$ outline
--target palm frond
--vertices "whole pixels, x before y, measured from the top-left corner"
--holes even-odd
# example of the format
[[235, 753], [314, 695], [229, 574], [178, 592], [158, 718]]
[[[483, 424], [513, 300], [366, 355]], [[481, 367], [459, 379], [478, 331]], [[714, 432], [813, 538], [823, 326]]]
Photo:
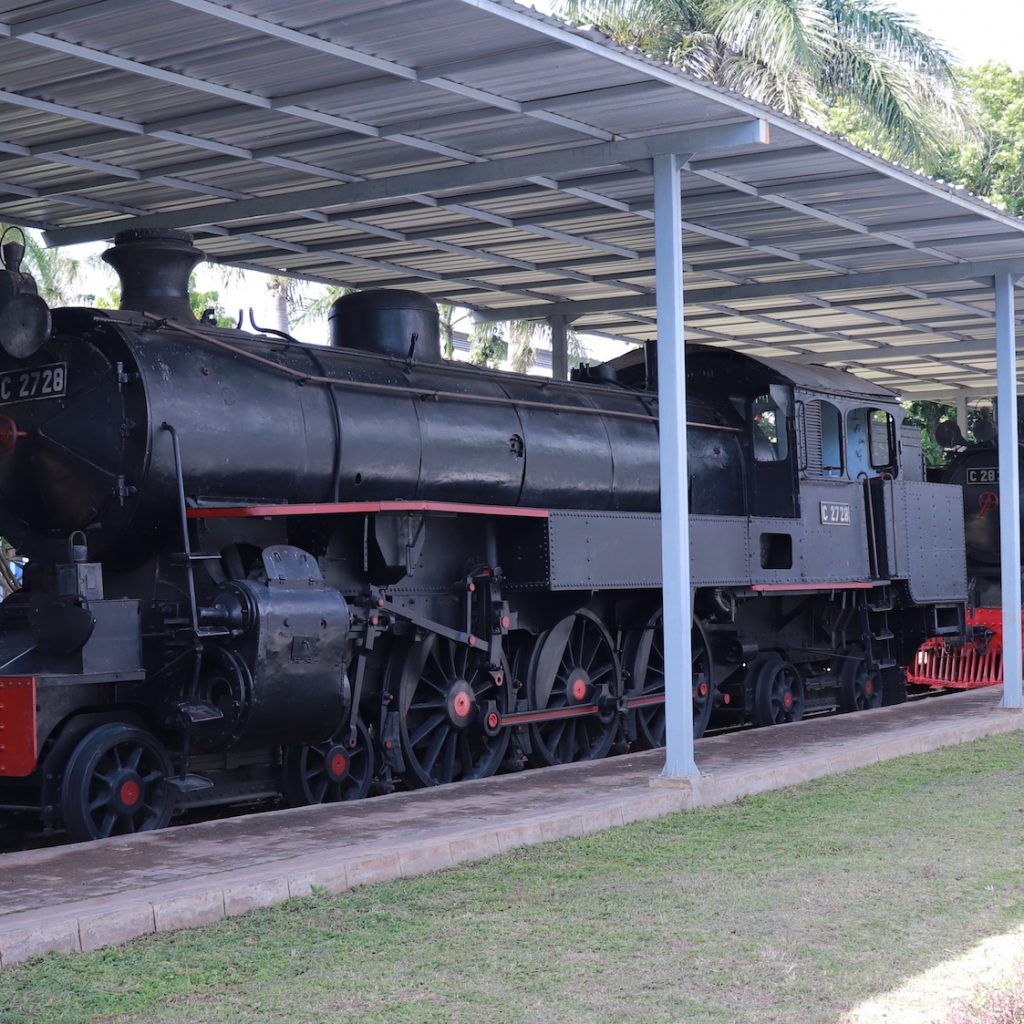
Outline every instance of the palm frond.
[[728, 51], [720, 64], [716, 78], [719, 83], [735, 91], [794, 116], [817, 123], [816, 108], [812, 83], [808, 75], [795, 66], [785, 69], [782, 74], [768, 64], [756, 53]]
[[553, 5], [555, 14], [575, 24], [592, 26], [620, 42], [665, 60], [678, 41], [700, 25], [701, 0], [559, 0]]
[[950, 51], [940, 42], [921, 28], [913, 16], [881, 0], [821, 0], [838, 36], [860, 40], [891, 59], [918, 69], [948, 84], [953, 81], [956, 63]]
[[832, 32], [832, 24], [818, 0], [705, 0], [704, 13], [708, 26], [730, 49], [747, 54], [778, 74], [789, 68], [807, 69], [815, 66], [827, 50]]
[[892, 158], [918, 162], [935, 157], [944, 151], [959, 129], [959, 110], [951, 94], [941, 89], [933, 79], [917, 74], [910, 68], [887, 60], [873, 48], [848, 40], [838, 67], [839, 73], [833, 89], [872, 118], [875, 127], [890, 144]]

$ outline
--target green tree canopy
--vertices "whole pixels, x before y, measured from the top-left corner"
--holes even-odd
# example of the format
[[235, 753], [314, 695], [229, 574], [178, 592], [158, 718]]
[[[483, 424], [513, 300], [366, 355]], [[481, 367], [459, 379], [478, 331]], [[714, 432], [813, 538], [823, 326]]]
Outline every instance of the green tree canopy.
[[963, 69], [957, 75], [966, 96], [976, 109], [979, 129], [976, 137], [965, 140], [953, 148], [934, 170], [935, 176], [962, 186], [974, 194], [1005, 207], [1014, 214], [1024, 215], [1024, 72], [1014, 72], [1007, 65], [987, 63], [979, 67]]

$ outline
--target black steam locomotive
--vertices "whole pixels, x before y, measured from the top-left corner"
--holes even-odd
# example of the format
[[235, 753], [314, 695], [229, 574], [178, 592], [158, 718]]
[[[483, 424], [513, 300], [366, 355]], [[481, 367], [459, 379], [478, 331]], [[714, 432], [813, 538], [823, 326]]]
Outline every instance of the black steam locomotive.
[[46, 309], [13, 265], [0, 291], [0, 531], [29, 559], [23, 589], [0, 604], [0, 807], [33, 810], [77, 840], [162, 827], [175, 809], [285, 795], [293, 805], [358, 798], [378, 787], [435, 785], [533, 764], [552, 765], [664, 742], [663, 628], [692, 630], [694, 733], [715, 713], [725, 722], [780, 723], [829, 706], [852, 710], [903, 699], [903, 666], [924, 637], [961, 630], [966, 583], [959, 489], [925, 482], [916, 438], [892, 393], [836, 371], [696, 347], [687, 353], [693, 622], [662, 621], [657, 410], [654, 360], [637, 353], [578, 373], [571, 384], [490, 372], [442, 361], [434, 304], [414, 293], [381, 291], [344, 296], [332, 308], [330, 348], [218, 328], [191, 315], [185, 283], [200, 254], [182, 234], [125, 232], [105, 256], [122, 278], [122, 310]]

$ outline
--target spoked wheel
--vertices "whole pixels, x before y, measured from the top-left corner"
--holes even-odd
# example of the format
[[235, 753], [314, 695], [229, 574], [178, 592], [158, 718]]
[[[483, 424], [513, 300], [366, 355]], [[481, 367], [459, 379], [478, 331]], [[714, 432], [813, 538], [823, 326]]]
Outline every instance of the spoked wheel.
[[289, 745], [284, 749], [282, 772], [282, 788], [286, 801], [293, 807], [362, 799], [368, 795], [374, 777], [375, 759], [369, 734], [362, 722], [358, 720], [356, 740], [351, 747], [348, 742], [348, 725], [335, 737], [321, 743], [304, 745]]
[[[664, 695], [665, 689], [663, 617], [659, 610], [637, 635], [627, 649], [627, 662], [630, 666], [631, 680], [630, 696]], [[714, 704], [714, 689], [711, 683], [710, 658], [706, 641], [698, 625], [694, 623], [691, 632], [693, 723], [693, 738], [700, 738], [706, 730]], [[665, 706], [661, 703], [635, 709], [638, 749], [650, 749], [664, 746], [666, 737]]]
[[504, 670], [493, 674], [489, 671], [486, 654], [436, 634], [430, 634], [422, 641], [412, 645], [405, 654], [399, 688], [400, 730], [403, 756], [412, 782], [422, 786], [432, 786], [462, 780], [488, 777], [495, 773], [500, 765], [509, 741], [509, 729], [498, 729], [496, 720], [488, 722], [485, 718], [508, 712], [508, 690]]
[[752, 662], [748, 670], [753, 674], [754, 690], [754, 725], [765, 726], [800, 721], [803, 716], [805, 700], [803, 680], [796, 668], [776, 654], [761, 655]]
[[546, 634], [534, 652], [528, 675], [530, 709], [556, 711], [588, 705], [607, 705], [600, 712], [576, 717], [558, 717], [530, 726], [533, 763], [546, 766], [602, 758], [608, 754], [620, 726], [614, 706], [621, 689], [621, 672], [614, 641], [601, 621], [590, 611], [583, 609], [562, 620]]
[[876, 674], [870, 670], [862, 652], [857, 647], [841, 652], [837, 667], [840, 690], [840, 704], [842, 712], [850, 712], [881, 707], [883, 696], [881, 682]]
[[108, 723], [96, 727], [81, 739], [68, 760], [62, 786], [62, 814], [68, 833], [75, 842], [158, 829], [168, 825], [174, 805], [175, 789], [165, 781], [172, 775], [172, 767], [166, 750], [158, 740], [144, 729], [124, 723]]

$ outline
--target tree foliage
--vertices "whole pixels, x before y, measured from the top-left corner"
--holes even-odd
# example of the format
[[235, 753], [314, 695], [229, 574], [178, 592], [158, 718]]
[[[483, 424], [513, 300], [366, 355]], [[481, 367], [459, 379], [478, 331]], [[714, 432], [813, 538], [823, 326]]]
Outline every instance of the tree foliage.
[[201, 319], [207, 311], [211, 310], [215, 324], [219, 327], [232, 328], [236, 326], [237, 318], [228, 314], [221, 304], [219, 290], [213, 289], [198, 292], [195, 274], [191, 274], [189, 280], [189, 299], [192, 310], [197, 319]]
[[975, 107], [979, 129], [976, 137], [967, 139], [951, 149], [935, 169], [935, 176], [961, 185], [974, 194], [1006, 208], [1016, 215], [1024, 215], [1024, 72], [1014, 72], [1007, 65], [987, 63], [979, 67], [963, 69], [957, 76], [965, 94]]
[[927, 466], [942, 466], [946, 462], [944, 451], [935, 439], [935, 431], [939, 424], [946, 420], [955, 419], [956, 411], [954, 407], [929, 401], [913, 401], [905, 403], [906, 415], [904, 422], [921, 428], [922, 449]]
[[961, 128], [964, 113], [957, 99], [951, 54], [937, 41], [921, 29], [911, 17], [882, 0], [560, 0], [555, 10], [574, 22], [593, 24], [622, 43], [820, 127], [828, 127], [830, 109], [839, 101], [859, 113], [861, 120], [877, 126], [894, 156], [919, 163], [940, 153]]
[[[927, 466], [944, 466], [947, 461], [945, 451], [935, 439], [935, 432], [941, 422], [957, 420], [955, 407], [949, 405], [928, 401], [912, 401], [903, 403], [906, 414], [904, 422], [921, 427], [922, 447]], [[988, 407], [968, 408], [968, 425], [965, 431], [961, 424], [961, 431], [968, 442], [974, 442], [974, 426], [983, 420], [987, 420], [991, 430], [992, 410]]]
[[491, 323], [479, 323], [474, 325], [469, 335], [470, 345], [470, 352], [469, 361], [474, 365], [490, 368], [498, 368], [508, 355], [508, 344], [500, 332], [499, 325]]
[[[212, 311], [214, 323], [219, 327], [229, 328], [236, 326], [236, 318], [229, 315], [221, 304], [218, 290], [198, 291], [196, 277], [194, 273], [189, 276], [188, 286], [190, 306], [197, 320], [201, 320], [207, 311]], [[111, 309], [119, 309], [121, 291], [119, 283], [110, 285], [105, 293], [94, 297], [93, 304], [96, 308]]]

